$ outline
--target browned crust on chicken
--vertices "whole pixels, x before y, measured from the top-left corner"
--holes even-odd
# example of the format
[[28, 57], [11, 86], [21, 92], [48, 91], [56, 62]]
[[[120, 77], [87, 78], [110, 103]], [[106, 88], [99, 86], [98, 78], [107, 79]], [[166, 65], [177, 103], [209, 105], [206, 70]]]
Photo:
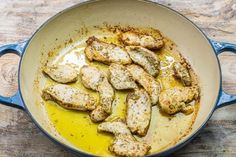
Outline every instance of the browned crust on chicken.
[[143, 142], [140, 142], [136, 140], [131, 136], [123, 135], [117, 135], [119, 136], [115, 136], [115, 140], [113, 142], [109, 147], [109, 150], [115, 154], [115, 155], [127, 157], [140, 157], [144, 156], [148, 153], [151, 148], [152, 147]]
[[145, 90], [141, 89], [142, 90], [137, 90], [131, 93], [129, 93], [126, 100], [127, 104], [127, 111], [126, 122], [131, 132], [137, 134], [141, 136], [145, 136], [149, 127], [149, 126], [151, 119], [151, 110], [152, 104], [151, 106], [151, 101], [148, 94]]
[[192, 82], [192, 80], [188, 70], [185, 66], [180, 63], [174, 63], [173, 67], [175, 79], [176, 78], [180, 80], [181, 80], [182, 84], [185, 86], [191, 86]]
[[56, 85], [50, 86], [46, 88], [42, 91], [42, 98], [47, 101], [48, 100], [54, 101], [55, 102], [62, 107], [68, 109], [84, 111], [90, 111], [95, 109], [96, 105], [96, 99], [88, 94], [81, 91], [75, 88], [71, 87], [67, 85], [58, 84]]
[[115, 97], [115, 93], [110, 83], [109, 83], [107, 78], [104, 78], [99, 84], [98, 89], [99, 95], [100, 93], [100, 102], [103, 108], [106, 113], [111, 114], [112, 110], [112, 103]]
[[91, 89], [97, 91], [98, 91], [98, 87], [100, 82], [102, 82], [102, 80], [106, 77], [104, 73], [98, 69], [94, 67], [87, 65], [85, 65], [81, 67], [80, 72], [81, 81], [84, 86], [89, 89]]
[[156, 81], [153, 77], [142, 68], [140, 66], [132, 64], [127, 66], [128, 71], [129, 71], [136, 82], [137, 82], [146, 90], [150, 97], [153, 105], [157, 104], [159, 95], [161, 90], [161, 88], [160, 83]]
[[127, 135], [131, 134], [129, 129], [125, 123], [121, 121], [117, 120], [116, 121], [110, 122], [104, 122], [98, 125], [98, 131], [101, 132], [108, 132], [114, 134], [116, 136], [121, 134], [126, 135]]
[[189, 103], [193, 101], [194, 100], [198, 100], [200, 95], [199, 87], [197, 86], [194, 86], [190, 87], [177, 87], [165, 90], [166, 91], [161, 92], [160, 96], [159, 97], [159, 101], [160, 107], [162, 111], [168, 114], [174, 114], [178, 112], [183, 112], [189, 114], [193, 112], [194, 108]]
[[47, 75], [53, 80], [59, 83], [67, 83], [76, 82], [77, 80], [77, 71], [75, 69], [68, 65], [54, 65], [52, 66], [48, 66], [44, 67], [43, 72]]
[[114, 88], [118, 90], [133, 89], [137, 88], [137, 86], [134, 80], [129, 72], [126, 67], [120, 64], [118, 64], [114, 63], [110, 65], [109, 68], [110, 77], [110, 81]]
[[109, 147], [109, 151], [110, 151], [116, 155], [120, 156], [129, 157], [138, 157], [145, 156], [151, 148], [149, 145], [143, 142], [139, 141], [136, 140], [132, 135], [125, 123], [119, 121], [116, 121], [112, 122], [104, 122], [100, 124], [99, 123], [98, 129], [99, 133], [103, 131], [111, 133], [115, 135], [115, 138], [111, 145]]
[[93, 36], [91, 37], [89, 37], [87, 41], [86, 40], [87, 46], [84, 51], [89, 61], [97, 61], [101, 62], [105, 64], [117, 63], [122, 64], [129, 64], [132, 62], [128, 54], [125, 50], [118, 46], [114, 44], [111, 44], [104, 42]]
[[126, 49], [130, 57], [133, 61], [135, 63], [139, 65], [144, 68], [146, 72], [147, 72], [154, 77], [156, 77], [158, 75], [160, 68], [160, 63], [159, 59], [155, 53], [147, 49], [140, 46], [126, 46]]
[[106, 76], [102, 71], [96, 68], [91, 66], [86, 65], [82, 67], [80, 71], [81, 79], [82, 84], [87, 88], [94, 90], [98, 92], [100, 97], [100, 105], [102, 106], [98, 106], [90, 115], [91, 119], [93, 122], [97, 122], [101, 121], [105, 119], [111, 114], [112, 110], [112, 103], [114, 99], [115, 94], [113, 89]]
[[158, 32], [156, 30], [155, 36], [151, 35], [151, 34], [139, 32], [137, 31], [131, 31], [124, 32], [120, 34], [120, 39], [125, 45], [136, 46], [140, 46], [144, 47], [148, 49], [159, 49], [163, 47], [164, 45], [164, 43], [162, 35]]
[[97, 108], [95, 109], [90, 113], [90, 117], [93, 122], [100, 122], [107, 118], [107, 117], [110, 115], [106, 113], [102, 106], [98, 105], [100, 106], [95, 107]]

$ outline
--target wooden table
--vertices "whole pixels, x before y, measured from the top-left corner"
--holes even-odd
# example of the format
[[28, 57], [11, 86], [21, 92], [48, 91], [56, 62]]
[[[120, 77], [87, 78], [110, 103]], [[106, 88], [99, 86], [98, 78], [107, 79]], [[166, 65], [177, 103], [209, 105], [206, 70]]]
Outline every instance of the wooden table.
[[[44, 136], [23, 111], [0, 105], [0, 157], [28, 156], [41, 157], [54, 156], [66, 157], [73, 156], [54, 144]], [[33, 33], [42, 23], [53, 15], [62, 10], [79, 2], [78, 0], [16, 0], [0, 0], [0, 45], [10, 43], [19, 42], [30, 37]], [[217, 40], [236, 43], [236, 0], [185, 0], [181, 1], [171, 0], [155, 0], [158, 2], [179, 11], [193, 21], [210, 37]], [[174, 156], [236, 156], [236, 105], [232, 105], [217, 110], [201, 133], [188, 145], [174, 154]], [[17, 88], [17, 66], [20, 58], [13, 54], [8, 54], [0, 57], [0, 94], [7, 96], [14, 94]], [[220, 56], [223, 72], [223, 82], [224, 88], [227, 92], [236, 94], [236, 56], [231, 53], [225, 53]]]

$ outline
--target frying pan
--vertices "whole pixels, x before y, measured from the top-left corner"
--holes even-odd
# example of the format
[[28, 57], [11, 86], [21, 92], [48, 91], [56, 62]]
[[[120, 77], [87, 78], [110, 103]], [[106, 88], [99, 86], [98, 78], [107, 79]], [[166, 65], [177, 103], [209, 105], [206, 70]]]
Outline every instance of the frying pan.
[[29, 40], [21, 43], [6, 45], [0, 47], [0, 55], [8, 53], [12, 50], [21, 57], [18, 74], [19, 87], [15, 95], [11, 97], [6, 97], [0, 96], [0, 103], [24, 110], [31, 117], [34, 122], [46, 136], [56, 143], [62, 146], [66, 149], [80, 156], [91, 156], [94, 154], [88, 154], [69, 144], [55, 134], [44, 114], [42, 107], [37, 104], [40, 94], [34, 90], [35, 77], [39, 71], [38, 68], [46, 54], [53, 46], [57, 45], [61, 42], [67, 40], [69, 36], [73, 36], [79, 28], [92, 26], [101, 25], [105, 22], [112, 25], [118, 24], [139, 27], [149, 27], [158, 28], [164, 34], [175, 42], [179, 47], [180, 52], [189, 60], [200, 80], [201, 92], [201, 99], [199, 111], [190, 133], [177, 143], [166, 150], [153, 154], [149, 156], [160, 156], [167, 155], [182, 147], [197, 135], [204, 126], [216, 109], [236, 102], [236, 96], [230, 95], [226, 93], [222, 90], [222, 79], [220, 65], [218, 59], [218, 55], [224, 51], [231, 51], [236, 53], [236, 45], [228, 43], [214, 41], [210, 39], [193, 23], [185, 17], [177, 12], [171, 9], [156, 3], [146, 1], [130, 0], [102, 0], [100, 1], [91, 1], [78, 4], [59, 13], [44, 23], [34, 34]]

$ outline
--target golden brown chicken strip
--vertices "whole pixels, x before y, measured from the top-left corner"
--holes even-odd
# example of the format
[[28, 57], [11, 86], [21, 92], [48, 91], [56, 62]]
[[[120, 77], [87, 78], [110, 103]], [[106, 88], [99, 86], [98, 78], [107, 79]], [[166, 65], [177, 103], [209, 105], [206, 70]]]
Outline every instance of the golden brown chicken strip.
[[146, 155], [151, 148], [148, 144], [141, 142], [140, 142], [133, 138], [135, 137], [124, 135], [117, 135], [119, 136], [115, 136], [115, 140], [113, 142], [109, 147], [109, 150], [115, 154], [119, 156], [130, 157], [142, 157]]
[[93, 122], [98, 122], [102, 121], [108, 117], [110, 115], [108, 114], [107, 114], [101, 105], [100, 105], [95, 108], [97, 109], [95, 109], [90, 113], [90, 117]]
[[100, 102], [102, 106], [106, 113], [111, 114], [112, 110], [112, 103], [114, 99], [115, 95], [114, 89], [112, 87], [110, 83], [109, 83], [107, 78], [104, 78], [101, 82], [98, 87], [98, 91], [100, 95]]
[[160, 96], [159, 97], [159, 102], [161, 110], [168, 114], [173, 114], [181, 111], [182, 112], [189, 114], [193, 112], [194, 109], [193, 106], [190, 106], [189, 103], [194, 100], [197, 100], [199, 97], [199, 92], [200, 94], [199, 87], [195, 86], [191, 86], [193, 87], [177, 87], [165, 90], [166, 91], [161, 92]]
[[77, 80], [77, 71], [75, 69], [68, 65], [55, 65], [51, 66], [46, 66], [43, 70], [44, 73], [46, 74], [52, 79], [57, 82], [61, 83], [65, 83], [76, 82]]
[[140, 46], [144, 47], [148, 49], [159, 49], [163, 47], [164, 43], [163, 38], [160, 33], [157, 32], [155, 33], [159, 35], [154, 36], [146, 34], [144, 34], [132, 31], [127, 31], [129, 32], [121, 33], [120, 38], [122, 42], [126, 45], [135, 46]]
[[150, 96], [152, 104], [153, 105], [157, 104], [159, 95], [161, 90], [161, 86], [160, 86], [159, 82], [158, 82], [148, 73], [142, 68], [140, 66], [132, 64], [127, 66], [128, 71], [130, 72], [135, 81], [137, 81], [147, 92]]
[[180, 79], [183, 85], [186, 86], [191, 86], [192, 82], [191, 76], [190, 75], [188, 69], [181, 64], [179, 63], [174, 63], [173, 68], [174, 72], [174, 76], [179, 79]]
[[115, 135], [116, 136], [120, 134], [128, 135], [131, 134], [129, 129], [126, 124], [121, 121], [113, 121], [111, 122], [104, 122], [98, 125], [98, 131], [100, 132], [102, 131], [109, 132]]
[[151, 117], [151, 107], [152, 107], [150, 98], [148, 94], [145, 90], [141, 89], [142, 90], [137, 90], [127, 95], [127, 112], [126, 121], [127, 125], [132, 133], [135, 133], [141, 136], [145, 136], [147, 132], [150, 123]]
[[148, 73], [154, 77], [156, 77], [158, 75], [160, 67], [160, 62], [156, 54], [153, 52], [147, 49], [140, 46], [126, 46], [126, 49], [130, 57], [133, 61], [135, 63], [139, 65], [145, 69]]
[[125, 66], [124, 66], [120, 64], [119, 64], [114, 63], [109, 66], [110, 77], [110, 81], [114, 88], [118, 90], [132, 89], [137, 88], [137, 86], [131, 75]]
[[128, 54], [125, 50], [118, 46], [114, 44], [111, 44], [101, 41], [97, 38], [93, 36], [91, 37], [89, 37], [87, 41], [86, 40], [87, 46], [85, 49], [85, 53], [88, 59], [91, 61], [95, 60], [106, 64], [114, 63], [125, 64], [129, 64], [132, 62]]
[[109, 150], [116, 155], [120, 156], [129, 157], [138, 157], [145, 156], [151, 148], [150, 146], [143, 142], [139, 141], [138, 141], [134, 138], [126, 125], [122, 122], [104, 122], [98, 125], [98, 131], [103, 131], [113, 133], [115, 136], [115, 138], [111, 145], [109, 146]]
[[96, 99], [88, 94], [81, 91], [75, 88], [71, 87], [67, 85], [59, 84], [55, 85], [53, 85], [48, 87], [42, 91], [42, 98], [45, 100], [51, 100], [56, 102], [56, 103], [64, 108], [69, 109], [84, 111], [90, 111], [95, 109], [96, 107]]
[[104, 120], [110, 113], [111, 115], [112, 107], [112, 103], [114, 99], [114, 95], [115, 95], [114, 91], [105, 74], [100, 70], [94, 67], [85, 65], [81, 68], [80, 72], [82, 84], [86, 87], [93, 90], [98, 91], [100, 98], [100, 104], [102, 108], [98, 108], [94, 111], [92, 112], [90, 116], [92, 121], [97, 122]]
[[87, 88], [97, 91], [98, 91], [98, 87], [100, 83], [106, 76], [105, 77], [105, 73], [104, 73], [95, 67], [90, 66], [86, 65], [82, 66], [84, 67], [81, 67], [80, 71], [81, 81], [83, 85]]

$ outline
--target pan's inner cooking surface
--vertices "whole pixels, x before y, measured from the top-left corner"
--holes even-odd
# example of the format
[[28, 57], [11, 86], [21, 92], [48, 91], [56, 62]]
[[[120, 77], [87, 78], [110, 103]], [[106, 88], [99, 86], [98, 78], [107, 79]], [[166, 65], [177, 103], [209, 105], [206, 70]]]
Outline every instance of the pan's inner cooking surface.
[[[83, 151], [101, 156], [112, 156], [108, 149], [108, 147], [111, 143], [113, 139], [113, 135], [102, 133], [98, 133], [97, 128], [98, 124], [92, 123], [87, 112], [67, 110], [59, 106], [55, 103], [51, 101], [45, 102], [45, 109], [50, 121], [60, 135], [74, 146]], [[172, 116], [166, 115], [160, 112], [157, 105], [152, 107], [152, 117], [150, 126], [147, 135], [141, 138], [136, 136], [138, 140], [142, 140], [148, 143], [152, 148], [149, 152], [150, 154], [161, 151], [171, 146], [177, 142], [190, 131], [198, 110], [199, 104], [195, 102], [195, 109], [192, 114], [186, 115], [182, 113], [178, 113]], [[62, 65], [70, 63], [79, 71], [82, 66], [87, 64], [98, 67], [100, 69], [107, 71], [109, 66], [96, 62], [89, 63], [83, 51], [86, 46], [85, 42], [89, 36], [93, 35], [107, 42], [112, 42], [119, 45], [120, 43], [116, 35], [111, 32], [98, 29], [96, 30], [88, 31], [87, 34], [78, 40], [74, 41], [70, 44], [59, 50], [55, 50], [49, 59], [49, 62]], [[163, 48], [156, 53], [161, 61], [161, 72], [157, 78], [161, 83], [163, 89], [179, 86], [183, 85], [175, 79], [168, 67], [170, 67], [175, 61], [179, 61], [182, 57], [177, 53], [175, 53], [174, 45], [169, 40], [165, 40], [167, 45], [171, 43], [172, 48]], [[125, 103], [126, 95], [130, 92], [116, 91], [115, 100], [113, 103], [113, 111], [108, 120], [113, 120], [117, 118], [125, 118], [126, 107]], [[99, 98], [97, 93], [84, 87], [80, 81], [80, 76], [78, 81], [71, 85], [94, 96], [98, 99]], [[46, 86], [54, 84], [55, 83], [48, 78]], [[105, 36], [108, 38], [103, 38]]]

